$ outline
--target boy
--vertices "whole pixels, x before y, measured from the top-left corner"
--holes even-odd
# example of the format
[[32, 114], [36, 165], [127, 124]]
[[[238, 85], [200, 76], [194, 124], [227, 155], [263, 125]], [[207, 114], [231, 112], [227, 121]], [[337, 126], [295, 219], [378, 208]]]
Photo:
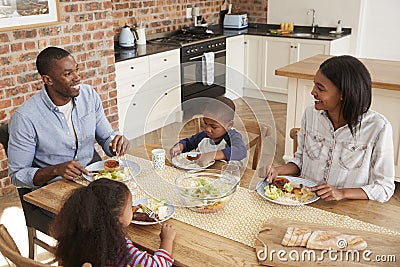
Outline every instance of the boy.
[[200, 158], [197, 161], [200, 166], [204, 166], [213, 160], [242, 161], [247, 155], [247, 150], [240, 133], [233, 128], [233, 121], [235, 113], [235, 106], [232, 100], [225, 97], [218, 97], [212, 100], [206, 107], [204, 111], [204, 131], [198, 133], [188, 138], [182, 139], [170, 149], [171, 158], [176, 156], [183, 152], [188, 152], [195, 149], [202, 153]]

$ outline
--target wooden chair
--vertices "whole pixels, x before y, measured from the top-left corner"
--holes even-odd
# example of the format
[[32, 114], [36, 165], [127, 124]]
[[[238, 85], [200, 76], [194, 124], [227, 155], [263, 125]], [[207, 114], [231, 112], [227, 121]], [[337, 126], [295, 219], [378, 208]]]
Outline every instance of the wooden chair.
[[290, 138], [294, 139], [293, 140], [293, 155], [297, 150], [298, 142], [298, 138], [297, 136], [300, 130], [300, 128], [292, 128], [290, 131]]
[[13, 263], [18, 267], [50, 267], [51, 265], [46, 264], [35, 261], [32, 259], [23, 257], [20, 252], [15, 242], [3, 224], [0, 224], [0, 251], [2, 255]]
[[[264, 139], [268, 137], [271, 133], [271, 127], [265, 124], [255, 121], [246, 119], [242, 119], [240, 123], [235, 123], [235, 128], [237, 125], [240, 132], [240, 126], [242, 123], [244, 127], [243, 131], [247, 132], [248, 139], [249, 139], [246, 145], [248, 152], [254, 147], [254, 151], [252, 159], [252, 164], [251, 169], [256, 170], [261, 156], [262, 148]], [[195, 132], [198, 133], [204, 129], [203, 115], [194, 115], [192, 119], [195, 124]]]

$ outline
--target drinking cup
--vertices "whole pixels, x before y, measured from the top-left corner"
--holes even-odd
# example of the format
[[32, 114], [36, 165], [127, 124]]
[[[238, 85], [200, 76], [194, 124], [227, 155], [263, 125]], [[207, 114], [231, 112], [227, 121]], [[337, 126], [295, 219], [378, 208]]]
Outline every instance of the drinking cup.
[[165, 167], [165, 158], [166, 154], [164, 149], [153, 149], [152, 152], [152, 160], [154, 169], [159, 171], [164, 169]]

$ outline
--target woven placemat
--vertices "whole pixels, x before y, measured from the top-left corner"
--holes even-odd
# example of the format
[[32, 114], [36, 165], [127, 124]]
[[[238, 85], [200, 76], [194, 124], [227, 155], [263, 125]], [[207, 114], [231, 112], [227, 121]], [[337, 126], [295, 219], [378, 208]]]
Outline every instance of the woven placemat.
[[128, 155], [127, 159], [136, 162], [141, 166], [141, 172], [135, 179], [138, 186], [134, 183], [128, 184], [133, 194], [133, 198], [148, 197], [156, 197], [168, 200], [176, 205], [174, 218], [185, 223], [244, 244], [254, 248], [256, 237], [260, 228], [267, 222], [274, 217], [302, 222], [317, 223], [332, 226], [340, 226], [344, 228], [367, 231], [400, 236], [400, 233], [386, 228], [354, 219], [348, 216], [337, 214], [312, 207], [304, 205], [298, 206], [287, 206], [271, 203], [262, 198], [258, 193], [245, 188], [239, 187], [228, 204], [221, 210], [214, 213], [202, 213], [196, 212], [184, 207], [179, 196], [175, 191], [174, 186], [174, 181], [176, 177], [185, 173], [185, 171], [168, 166], [162, 171], [155, 171], [152, 167], [152, 163], [148, 160]]

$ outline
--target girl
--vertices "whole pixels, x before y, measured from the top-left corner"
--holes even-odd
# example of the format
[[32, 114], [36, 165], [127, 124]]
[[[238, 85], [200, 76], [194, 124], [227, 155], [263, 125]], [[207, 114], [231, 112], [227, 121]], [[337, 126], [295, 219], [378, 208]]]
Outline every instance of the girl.
[[60, 260], [64, 266], [69, 267], [81, 266], [85, 262], [90, 262], [94, 267], [105, 266], [135, 266], [139, 264], [146, 266], [170, 266], [174, 263], [171, 254], [176, 231], [170, 224], [163, 224], [160, 235], [161, 241], [160, 248], [152, 256], [138, 250], [129, 239], [125, 238], [124, 228], [128, 226], [132, 219], [132, 196], [127, 186], [120, 182], [102, 178], [91, 183], [86, 187], [76, 189], [67, 200], [51, 226], [51, 234], [58, 242], [55, 254], [56, 258]]

